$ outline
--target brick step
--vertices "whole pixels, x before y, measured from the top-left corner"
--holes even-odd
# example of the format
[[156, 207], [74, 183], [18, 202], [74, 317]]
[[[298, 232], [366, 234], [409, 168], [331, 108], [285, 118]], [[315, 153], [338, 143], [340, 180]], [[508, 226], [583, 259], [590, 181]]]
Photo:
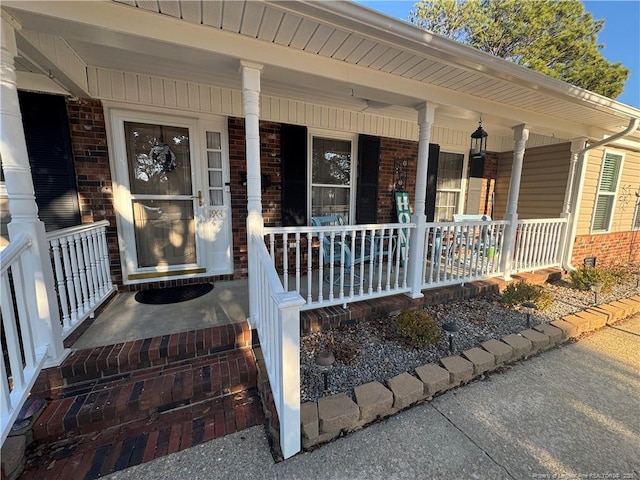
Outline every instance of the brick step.
[[258, 393], [254, 387], [242, 392], [210, 399], [160, 413], [152, 419], [148, 418], [140, 419], [85, 435], [76, 435], [49, 443], [36, 442], [27, 450], [27, 465], [21, 479], [26, 480], [38, 479], [65, 480], [72, 478], [91, 480], [142, 463], [263, 423], [264, 419]]
[[34, 426], [34, 436], [35, 440], [52, 441], [75, 435], [83, 435], [138, 420], [156, 418], [159, 414], [245, 391], [256, 386], [256, 367], [251, 347], [246, 347], [233, 350], [176, 362], [166, 365], [147, 368], [59, 388], [52, 400]]
[[232, 351], [238, 348], [251, 347], [253, 338], [257, 338], [251, 331], [246, 322], [232, 324], [150, 338], [89, 349], [75, 351], [58, 367], [50, 368], [42, 371], [31, 392], [42, 397], [55, 397], [60, 389], [70, 385], [87, 383], [88, 384], [97, 379], [115, 376], [153, 367], [170, 365], [177, 361], [202, 357], [217, 353]]
[[547, 281], [555, 281], [560, 280], [562, 274], [560, 269], [551, 269], [544, 269], [538, 270], [534, 273], [526, 272], [522, 272], [512, 275], [513, 279], [517, 281], [522, 280], [530, 284], [540, 285], [544, 285]]

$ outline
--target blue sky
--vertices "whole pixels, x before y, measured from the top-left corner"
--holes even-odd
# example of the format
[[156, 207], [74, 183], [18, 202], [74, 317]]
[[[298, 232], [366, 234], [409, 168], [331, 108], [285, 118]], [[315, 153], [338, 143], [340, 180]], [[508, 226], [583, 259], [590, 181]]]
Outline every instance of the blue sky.
[[[620, 62], [631, 71], [626, 83], [624, 91], [616, 100], [640, 109], [640, 0], [584, 0], [585, 9], [593, 14], [595, 19], [605, 19], [605, 25], [598, 38], [598, 42], [607, 46], [601, 51], [610, 62]], [[407, 20], [409, 12], [415, 2], [402, 0], [393, 1], [389, 0], [369, 0], [356, 2], [400, 19]]]

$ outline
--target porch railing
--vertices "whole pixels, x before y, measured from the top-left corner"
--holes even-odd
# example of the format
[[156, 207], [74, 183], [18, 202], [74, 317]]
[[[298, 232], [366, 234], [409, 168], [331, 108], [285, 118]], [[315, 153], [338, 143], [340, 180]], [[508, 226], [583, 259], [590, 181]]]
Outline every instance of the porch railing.
[[425, 255], [422, 263], [423, 267], [423, 289], [462, 283], [503, 275], [500, 267], [503, 248], [504, 231], [508, 221], [470, 221], [468, 222], [450, 222], [428, 223], [425, 235]]
[[[0, 252], [1, 282], [2, 344], [2, 356], [0, 356], [1, 381], [0, 388], [0, 406], [1, 444], [5, 440], [47, 357], [48, 345], [38, 345], [31, 326], [30, 317], [36, 317], [37, 313], [33, 312], [34, 302], [37, 297], [33, 275], [29, 270], [27, 258], [31, 253], [32, 240], [24, 234], [18, 234], [13, 238], [8, 246]], [[8, 360], [8, 370], [4, 360]]]
[[299, 452], [301, 447], [300, 412], [300, 308], [306, 301], [297, 293], [285, 291], [262, 238], [252, 237], [252, 246], [255, 250], [257, 261], [256, 269], [257, 283], [257, 315], [253, 316], [257, 329], [280, 425], [280, 444], [285, 459]]
[[532, 271], [538, 269], [561, 265], [562, 243], [567, 223], [567, 218], [549, 218], [547, 219], [537, 219], [519, 220], [517, 224], [516, 238], [512, 268], [512, 272]]
[[362, 300], [408, 292], [406, 262], [409, 257], [408, 245], [411, 233], [415, 228], [415, 224], [397, 224], [284, 227], [268, 227], [264, 229], [266, 242], [273, 265], [280, 273], [284, 290], [298, 292], [306, 301], [303, 310], [353, 302]]
[[106, 228], [110, 223], [104, 220], [90, 224], [76, 226], [54, 231], [48, 232], [47, 239], [50, 245], [57, 293], [63, 327], [63, 339], [71, 333], [103, 303], [116, 288], [111, 278], [106, 237]]

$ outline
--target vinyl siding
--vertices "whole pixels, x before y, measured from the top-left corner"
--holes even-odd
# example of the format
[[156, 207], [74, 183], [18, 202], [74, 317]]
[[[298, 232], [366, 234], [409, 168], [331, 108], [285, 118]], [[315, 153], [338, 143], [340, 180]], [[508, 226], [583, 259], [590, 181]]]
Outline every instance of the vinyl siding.
[[[525, 151], [518, 204], [518, 215], [520, 219], [543, 218], [559, 218], [562, 211], [570, 160], [570, 143], [562, 143], [533, 148], [529, 148]], [[495, 205], [493, 217], [497, 219], [503, 218], [506, 208], [513, 158], [513, 152], [506, 152], [499, 155], [498, 171], [496, 183]]]
[[578, 219], [576, 235], [591, 235], [591, 225], [600, 174], [605, 152], [609, 152], [623, 155], [622, 170], [614, 205], [610, 233], [630, 231], [635, 209], [635, 204], [638, 200], [635, 194], [640, 190], [640, 153], [638, 152], [603, 147], [588, 152], [588, 161]]

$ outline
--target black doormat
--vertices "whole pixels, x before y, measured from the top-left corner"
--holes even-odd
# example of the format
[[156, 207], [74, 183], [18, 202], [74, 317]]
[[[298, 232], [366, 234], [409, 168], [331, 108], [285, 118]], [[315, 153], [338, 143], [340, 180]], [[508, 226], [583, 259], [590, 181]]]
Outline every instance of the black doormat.
[[214, 287], [212, 283], [201, 283], [197, 284], [145, 290], [137, 292], [134, 298], [137, 302], [145, 304], [169, 304], [182, 302], [194, 299], [209, 293]]

